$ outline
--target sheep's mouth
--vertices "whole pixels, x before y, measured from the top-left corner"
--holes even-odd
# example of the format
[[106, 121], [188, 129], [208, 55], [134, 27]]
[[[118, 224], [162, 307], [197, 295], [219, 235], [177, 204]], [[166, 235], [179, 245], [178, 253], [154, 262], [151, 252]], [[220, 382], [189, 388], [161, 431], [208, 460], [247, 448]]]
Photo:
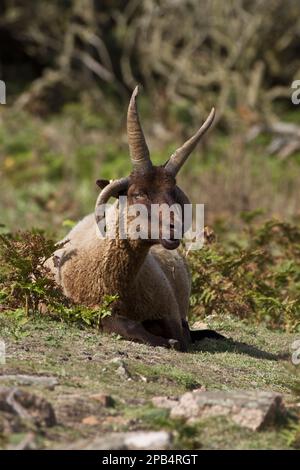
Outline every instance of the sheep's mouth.
[[160, 242], [163, 247], [169, 250], [177, 249], [180, 244], [180, 240], [178, 239], [161, 239]]

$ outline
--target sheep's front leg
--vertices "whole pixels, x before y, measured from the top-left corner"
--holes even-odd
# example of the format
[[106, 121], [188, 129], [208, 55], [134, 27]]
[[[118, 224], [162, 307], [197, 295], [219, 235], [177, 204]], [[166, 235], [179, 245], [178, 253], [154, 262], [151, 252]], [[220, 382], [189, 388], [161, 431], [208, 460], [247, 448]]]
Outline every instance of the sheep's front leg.
[[188, 346], [191, 342], [189, 331], [185, 330], [181, 324], [173, 318], [165, 318], [154, 320], [147, 320], [143, 322], [143, 324], [147, 331], [151, 332], [153, 334], [161, 336], [165, 338], [174, 338], [179, 342], [181, 351], [185, 353], [188, 349]]
[[169, 348], [180, 349], [180, 345], [179, 342], [173, 339], [169, 339], [154, 335], [147, 331], [142, 324], [135, 321], [127, 318], [117, 314], [107, 317], [101, 320], [101, 324], [103, 331], [110, 333], [115, 333], [120, 335], [125, 339], [141, 342], [155, 347], [160, 346]]

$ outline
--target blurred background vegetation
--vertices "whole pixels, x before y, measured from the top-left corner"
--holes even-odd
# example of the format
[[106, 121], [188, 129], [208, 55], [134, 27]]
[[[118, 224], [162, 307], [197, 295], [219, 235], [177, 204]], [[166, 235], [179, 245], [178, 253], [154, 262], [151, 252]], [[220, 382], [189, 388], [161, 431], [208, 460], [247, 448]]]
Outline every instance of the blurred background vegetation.
[[[300, 77], [300, 3], [296, 0], [79, 0], [28, 2], [24, 0], [3, 0], [0, 5], [0, 77], [7, 85], [7, 105], [0, 105], [0, 179], [1, 183], [0, 222], [9, 231], [37, 226], [61, 236], [76, 219], [92, 211], [97, 193], [95, 179], [123, 176], [130, 170], [125, 121], [129, 96], [136, 83], [142, 84], [143, 90], [139, 101], [143, 124], [154, 163], [160, 163], [200, 125], [213, 104], [217, 109], [217, 118], [213, 129], [192, 156], [178, 179], [193, 201], [206, 204], [206, 223], [212, 226], [222, 242], [227, 241], [230, 253], [202, 253], [201, 260], [210, 270], [210, 284], [220, 285], [217, 273], [232, 276], [225, 266], [237, 266], [237, 259], [245, 260], [244, 271], [235, 279], [230, 279], [230, 293], [235, 285], [244, 302], [248, 287], [239, 282], [252, 270], [252, 282], [258, 272], [262, 282], [266, 282], [266, 274], [255, 258], [241, 258], [241, 249], [252, 246], [253, 228], [249, 229], [249, 222], [263, 223], [276, 217], [280, 224], [264, 226], [271, 240], [274, 229], [283, 234], [279, 243], [284, 252], [268, 261], [271, 270], [277, 266], [270, 285], [262, 289], [267, 312], [261, 308], [262, 300], [247, 303], [247, 307], [270, 314], [269, 301], [280, 291], [276, 307], [276, 324], [281, 324], [282, 302], [288, 301], [289, 315], [294, 315], [300, 304], [300, 277], [299, 244], [300, 197], [299, 186], [300, 154], [300, 108], [291, 103], [291, 83]], [[196, 299], [201, 288], [200, 302], [205, 301], [210, 312], [224, 302], [224, 297], [205, 291], [197, 284], [202, 275], [198, 259], [194, 260]], [[281, 223], [292, 223], [298, 236], [291, 236], [290, 226]], [[262, 284], [251, 283], [252, 292], [257, 292]], [[244, 309], [237, 307], [242, 317]], [[259, 245], [265, 247], [265, 238]]]

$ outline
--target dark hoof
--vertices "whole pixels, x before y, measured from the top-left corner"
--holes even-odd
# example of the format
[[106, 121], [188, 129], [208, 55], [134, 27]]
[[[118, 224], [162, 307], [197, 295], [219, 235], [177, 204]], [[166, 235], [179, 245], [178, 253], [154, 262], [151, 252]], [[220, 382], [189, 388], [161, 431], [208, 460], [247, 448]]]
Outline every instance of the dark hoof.
[[181, 345], [179, 341], [174, 339], [169, 339], [168, 342], [168, 346], [171, 350], [172, 349], [179, 351], [182, 351], [182, 349]]
[[211, 339], [220, 340], [226, 340], [227, 338], [219, 333], [213, 330], [190, 330], [191, 338], [193, 343], [207, 338]]

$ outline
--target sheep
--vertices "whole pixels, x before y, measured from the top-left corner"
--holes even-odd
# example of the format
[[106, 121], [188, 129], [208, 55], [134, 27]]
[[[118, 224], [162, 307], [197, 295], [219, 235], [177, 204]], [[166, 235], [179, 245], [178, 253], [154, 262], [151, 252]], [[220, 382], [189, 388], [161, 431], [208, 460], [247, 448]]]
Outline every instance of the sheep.
[[219, 335], [209, 330], [197, 332], [190, 331], [187, 319], [191, 286], [191, 280], [186, 262], [177, 250], [180, 240], [174, 237], [174, 220], [169, 223], [170, 235], [169, 239], [163, 238], [160, 225], [159, 238], [153, 239], [132, 238], [122, 239], [116, 230], [116, 238], [106, 238], [99, 235], [99, 219], [97, 209], [112, 197], [117, 198], [110, 211], [105, 214], [107, 227], [120, 224], [111, 216], [119, 206], [119, 197], [126, 194], [128, 207], [138, 203], [147, 209], [148, 218], [151, 223], [150, 204], [178, 204], [184, 210], [184, 204], [189, 204], [189, 199], [177, 185], [175, 177], [189, 155], [213, 121], [215, 112], [213, 108], [205, 122], [195, 135], [174, 153], [163, 166], [153, 166], [138, 115], [136, 100], [138, 86], [130, 99], [127, 116], [127, 131], [130, 154], [133, 170], [129, 176], [115, 181], [98, 180], [97, 183], [101, 190], [96, 203], [96, 214], [90, 214], [78, 223], [67, 235], [63, 247], [57, 250], [46, 263], [66, 296], [76, 303], [93, 307], [100, 306], [104, 295], [117, 295], [117, 300], [112, 303], [112, 314], [102, 319], [101, 328], [106, 332], [119, 334], [126, 339], [145, 343], [154, 346], [172, 347], [184, 351], [192, 341], [207, 336], [219, 337]]

